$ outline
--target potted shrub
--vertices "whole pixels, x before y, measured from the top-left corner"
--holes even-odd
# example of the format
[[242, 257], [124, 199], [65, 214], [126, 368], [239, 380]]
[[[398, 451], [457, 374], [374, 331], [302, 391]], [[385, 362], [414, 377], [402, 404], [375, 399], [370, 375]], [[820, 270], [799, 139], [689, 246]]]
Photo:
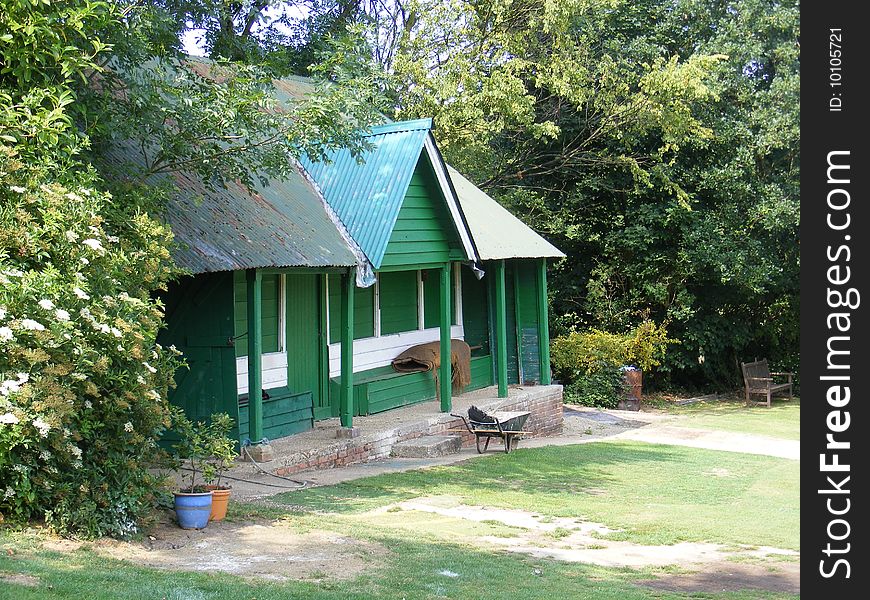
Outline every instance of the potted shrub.
[[231, 489], [230, 485], [222, 484], [222, 478], [226, 470], [233, 466], [236, 456], [236, 441], [229, 436], [234, 424], [232, 419], [227, 413], [218, 413], [211, 416], [211, 421], [207, 429], [206, 452], [207, 456], [203, 466], [203, 478], [212, 492], [212, 505], [210, 520], [218, 521], [223, 519], [226, 515]]
[[212, 491], [207, 488], [204, 482], [198, 480], [203, 474], [204, 460], [209, 453], [207, 427], [203, 422], [192, 423], [179, 407], [174, 407], [172, 415], [173, 428], [180, 440], [173, 445], [175, 455], [184, 471], [182, 471], [182, 488], [174, 492], [174, 506], [179, 527], [186, 529], [201, 529], [207, 527], [212, 507]]

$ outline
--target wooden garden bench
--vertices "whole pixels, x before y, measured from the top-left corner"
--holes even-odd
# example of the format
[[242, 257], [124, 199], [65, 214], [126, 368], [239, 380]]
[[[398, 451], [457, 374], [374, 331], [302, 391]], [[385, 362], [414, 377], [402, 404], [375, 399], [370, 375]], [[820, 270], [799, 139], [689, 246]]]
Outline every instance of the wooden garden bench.
[[[770, 372], [767, 359], [745, 363], [741, 363], [742, 371], [745, 385], [746, 405], [754, 403], [751, 399], [751, 395], [762, 395], [766, 397], [766, 401], [755, 401], [754, 404], [765, 404], [769, 408], [771, 404], [771, 398], [774, 393], [787, 390], [789, 399], [793, 399], [793, 374], [789, 372]], [[772, 377], [788, 377], [787, 383], [775, 383]]]

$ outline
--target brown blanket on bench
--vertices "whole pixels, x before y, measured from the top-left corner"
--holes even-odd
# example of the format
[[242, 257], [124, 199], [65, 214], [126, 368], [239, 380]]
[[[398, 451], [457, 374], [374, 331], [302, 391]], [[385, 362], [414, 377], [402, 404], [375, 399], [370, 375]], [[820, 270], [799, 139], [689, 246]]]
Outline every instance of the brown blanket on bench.
[[[440, 365], [440, 342], [432, 342], [411, 347], [392, 360], [392, 367], [399, 372], [418, 372], [433, 371], [437, 382], [437, 376]], [[462, 340], [451, 339], [451, 380], [454, 391], [461, 392], [471, 381], [470, 365], [471, 353], [469, 345]]]

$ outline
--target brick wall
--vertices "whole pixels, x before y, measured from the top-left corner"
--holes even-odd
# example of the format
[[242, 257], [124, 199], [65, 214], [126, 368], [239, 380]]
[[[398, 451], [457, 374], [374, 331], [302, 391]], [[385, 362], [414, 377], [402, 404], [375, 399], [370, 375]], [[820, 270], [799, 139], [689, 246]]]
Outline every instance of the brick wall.
[[[389, 457], [393, 444], [427, 435], [460, 434], [465, 447], [474, 446], [475, 438], [464, 426], [461, 420], [446, 414], [441, 414], [422, 421], [405, 424], [390, 430], [366, 433], [358, 438], [337, 441], [326, 446], [281, 457], [279, 461], [281, 465], [273, 471], [279, 475], [289, 475], [310, 469], [330, 468]], [[563, 405], [562, 387], [558, 385], [523, 387], [520, 393], [508, 399], [494, 399], [480, 402], [478, 406], [485, 411], [527, 411], [531, 413], [523, 429], [534, 433], [529, 437], [540, 437], [561, 434], [563, 419], [562, 409]]]

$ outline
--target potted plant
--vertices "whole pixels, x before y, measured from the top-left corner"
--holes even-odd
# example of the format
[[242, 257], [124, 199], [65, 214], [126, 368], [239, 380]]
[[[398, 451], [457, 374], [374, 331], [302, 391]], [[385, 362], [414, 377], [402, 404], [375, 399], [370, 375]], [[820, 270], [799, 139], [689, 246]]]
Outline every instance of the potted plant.
[[225, 413], [218, 413], [211, 416], [211, 420], [207, 429], [206, 452], [207, 456], [203, 464], [203, 478], [212, 492], [212, 505], [210, 520], [218, 521], [223, 519], [226, 515], [231, 490], [231, 486], [223, 484], [221, 480], [226, 470], [233, 466], [236, 456], [236, 441], [228, 436], [234, 424], [231, 417]]
[[201, 529], [207, 527], [212, 507], [212, 491], [198, 481], [198, 476], [202, 476], [204, 461], [209, 451], [207, 429], [207, 425], [202, 422], [192, 423], [180, 408], [174, 407], [172, 415], [173, 429], [180, 439], [172, 447], [182, 469], [182, 488], [174, 492], [175, 499], [174, 506], [179, 527], [186, 529]]

